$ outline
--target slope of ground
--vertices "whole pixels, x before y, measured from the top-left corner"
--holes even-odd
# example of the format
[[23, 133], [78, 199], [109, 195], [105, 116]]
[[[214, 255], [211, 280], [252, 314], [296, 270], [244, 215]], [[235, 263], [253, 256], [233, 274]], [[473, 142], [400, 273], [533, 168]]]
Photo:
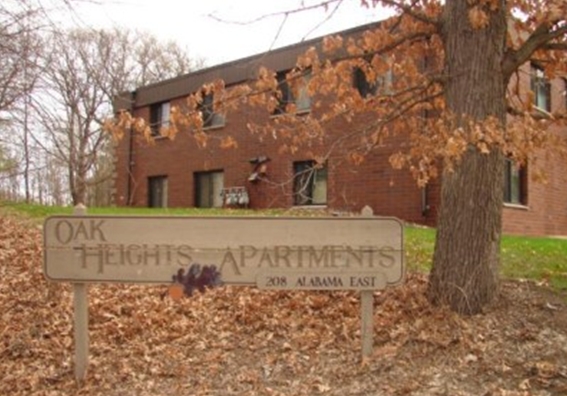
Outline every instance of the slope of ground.
[[505, 282], [499, 300], [482, 315], [464, 318], [442, 309], [431, 307], [423, 297], [427, 279], [422, 275], [410, 274], [404, 286], [375, 294], [375, 344], [373, 357], [362, 361], [360, 357], [359, 297], [354, 292], [269, 292], [248, 288], [224, 287], [180, 301], [172, 301], [166, 294], [166, 287], [114, 285], [92, 285], [89, 290], [90, 324], [90, 363], [86, 382], [76, 385], [73, 376], [72, 290], [70, 285], [47, 283], [42, 274], [41, 228], [17, 218], [3, 215], [0, 219], [0, 395], [356, 395], [567, 395], [567, 306], [565, 298], [531, 282]]

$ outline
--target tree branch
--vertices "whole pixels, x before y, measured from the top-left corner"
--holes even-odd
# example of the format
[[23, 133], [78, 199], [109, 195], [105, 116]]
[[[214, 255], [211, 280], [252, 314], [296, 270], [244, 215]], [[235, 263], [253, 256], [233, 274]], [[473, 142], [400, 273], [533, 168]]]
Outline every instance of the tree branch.
[[533, 53], [539, 49], [549, 50], [554, 49], [562, 50], [567, 48], [567, 43], [551, 43], [551, 41], [567, 34], [567, 26], [561, 26], [554, 30], [550, 30], [551, 23], [543, 23], [537, 27], [519, 49], [508, 51], [505, 55], [503, 62], [503, 72], [505, 77], [507, 78], [521, 65], [528, 61], [531, 57]]
[[[534, 119], [539, 121], [540, 120], [554, 121], [555, 122], [563, 120], [567, 120], [567, 113], [563, 112], [558, 112], [550, 113], [544, 110], [535, 107], [529, 112], [529, 116]], [[526, 115], [526, 111], [513, 106], [514, 105], [507, 105], [507, 113], [513, 116], [519, 117]]]
[[381, 0], [381, 3], [392, 7], [397, 8], [407, 15], [424, 23], [434, 25], [439, 30], [442, 24], [440, 19], [431, 17], [427, 15], [422, 12], [417, 11], [412, 7], [418, 2], [416, 0], [410, 5], [406, 5], [398, 1], [394, 0]]
[[560, 51], [567, 51], [567, 43], [548, 43], [542, 47], [543, 49], [551, 51], [555, 50]]
[[308, 6], [305, 6], [283, 11], [274, 12], [274, 13], [265, 14], [247, 21], [240, 21], [224, 19], [215, 15], [211, 13], [206, 16], [218, 22], [231, 24], [242, 25], [247, 25], [262, 21], [262, 20], [278, 16], [284, 15], [286, 18], [290, 15], [299, 13], [310, 10], [321, 8], [327, 9], [331, 4], [336, 3], [342, 3], [343, 0], [324, 0], [319, 3]]
[[373, 51], [366, 52], [362, 55], [354, 54], [339, 55], [333, 56], [330, 60], [334, 63], [361, 58], [368, 56], [374, 55], [378, 54], [379, 55], [385, 54], [393, 52], [396, 48], [400, 46], [408, 43], [412, 44], [428, 38], [434, 33], [432, 32], [422, 31], [418, 31], [407, 34], [402, 35], [394, 40], [379, 48]]

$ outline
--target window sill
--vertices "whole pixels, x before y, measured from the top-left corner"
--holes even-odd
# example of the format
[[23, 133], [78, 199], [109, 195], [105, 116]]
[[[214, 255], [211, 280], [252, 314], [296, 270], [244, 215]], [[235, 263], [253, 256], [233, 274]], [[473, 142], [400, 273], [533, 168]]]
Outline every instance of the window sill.
[[535, 114], [532, 114], [532, 115], [537, 117], [538, 115], [539, 117], [543, 116], [547, 118], [552, 118], [553, 116], [549, 110], [541, 107], [536, 104], [535, 103], [533, 109]]
[[205, 127], [203, 127], [203, 131], [207, 131], [219, 129], [224, 128], [226, 125], [226, 123], [222, 123], [224, 124], [213, 125]]
[[276, 118], [281, 117], [287, 115], [299, 116], [303, 116], [309, 114], [311, 111], [311, 109], [305, 109], [303, 110], [299, 110], [293, 113], [288, 113], [284, 112], [276, 114], [272, 114], [271, 113], [270, 118]]
[[513, 209], [529, 211], [529, 206], [521, 204], [509, 203], [504, 203], [504, 208], [508, 208]]

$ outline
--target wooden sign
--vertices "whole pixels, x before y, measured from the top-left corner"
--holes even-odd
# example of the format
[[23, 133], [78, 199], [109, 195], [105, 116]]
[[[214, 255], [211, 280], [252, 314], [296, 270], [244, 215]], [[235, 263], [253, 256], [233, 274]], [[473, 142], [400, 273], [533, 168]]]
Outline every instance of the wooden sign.
[[361, 298], [361, 341], [363, 358], [371, 356], [373, 340], [373, 291], [401, 283], [405, 273], [403, 254], [403, 226], [397, 219], [373, 217], [370, 207], [363, 208], [362, 217], [328, 218], [201, 217], [142, 217], [86, 216], [86, 208], [80, 205], [75, 208], [75, 215], [49, 217], [44, 223], [44, 274], [51, 281], [73, 282], [74, 297], [75, 378], [80, 382], [86, 378], [89, 345], [88, 328], [88, 282], [168, 283], [178, 297], [218, 284], [253, 285], [267, 289], [320, 290], [359, 290]]
[[373, 217], [314, 218], [220, 217], [128, 217], [94, 216], [55, 216], [47, 219], [44, 225], [44, 274], [51, 281], [90, 282], [170, 283], [179, 270], [187, 270], [196, 264], [215, 267], [220, 273], [220, 279], [224, 284], [245, 285], [256, 285], [260, 288], [314, 290], [375, 290], [401, 283], [404, 277], [403, 242], [403, 226], [397, 219]]

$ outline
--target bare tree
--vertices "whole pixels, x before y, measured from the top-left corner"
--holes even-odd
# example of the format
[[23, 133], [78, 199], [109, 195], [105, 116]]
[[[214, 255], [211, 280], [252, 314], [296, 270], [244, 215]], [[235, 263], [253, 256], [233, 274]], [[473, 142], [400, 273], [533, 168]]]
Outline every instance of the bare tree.
[[22, 127], [23, 151], [23, 175], [26, 202], [30, 197], [29, 172], [31, 161], [28, 142], [29, 136], [28, 122], [29, 118], [29, 98], [38, 76], [38, 60], [41, 52], [38, 31], [38, 17], [41, 10], [28, 2], [24, 1], [18, 3], [10, 2], [4, 3], [0, 8], [0, 111], [9, 122], [20, 123]]
[[9, 137], [12, 143], [18, 139], [20, 168], [19, 177], [23, 179], [23, 188], [26, 201], [30, 200], [32, 195], [30, 183], [32, 177], [31, 173], [35, 166], [32, 151], [29, 147], [32, 143], [31, 134], [32, 115], [31, 102], [31, 95], [41, 73], [43, 51], [42, 36], [53, 27], [50, 18], [51, 12], [62, 8], [72, 10], [72, 4], [78, 1], [90, 1], [88, 0], [4, 0], [0, 5], [0, 119], [9, 124], [11, 133]]
[[[41, 32], [49, 27], [48, 11], [40, 0], [4, 0], [0, 5], [0, 112], [5, 112], [12, 109], [23, 97], [31, 92], [37, 80], [39, 63], [42, 51]], [[66, 6], [70, 6], [71, 0], [53, 0], [54, 3], [60, 3]]]
[[114, 184], [114, 180], [112, 176], [114, 171], [114, 162], [113, 149], [114, 141], [107, 141], [98, 156], [98, 160], [94, 167], [92, 174], [87, 181], [88, 189], [88, 206], [95, 207], [109, 206], [112, 202], [112, 194], [111, 194]]
[[164, 76], [177, 76], [182, 75], [191, 70], [201, 68], [204, 64], [203, 60], [192, 59], [187, 56], [187, 52], [176, 43], [171, 41], [162, 43], [153, 36], [147, 33], [141, 32], [131, 32], [127, 31], [122, 34], [128, 39], [124, 41], [136, 42], [132, 56], [133, 65], [131, 71], [135, 74], [130, 77], [130, 84], [137, 84], [128, 88], [131, 89], [163, 80]]
[[189, 71], [194, 64], [183, 51], [172, 43], [162, 44], [150, 36], [140, 36], [127, 30], [98, 31], [82, 29], [52, 35], [48, 44], [49, 52], [41, 82], [42, 90], [34, 101], [44, 133], [43, 146], [53, 157], [65, 165], [73, 204], [85, 203], [89, 183], [99, 183], [109, 178], [111, 173], [108, 167], [96, 167], [102, 156], [106, 155], [109, 137], [102, 129], [105, 120], [112, 115], [111, 103], [115, 94], [141, 84], [146, 84], [165, 77], [172, 77]]
[[0, 147], [0, 198], [12, 200], [17, 192], [14, 188], [14, 180], [18, 173], [19, 169], [17, 161], [11, 153], [7, 150]]

